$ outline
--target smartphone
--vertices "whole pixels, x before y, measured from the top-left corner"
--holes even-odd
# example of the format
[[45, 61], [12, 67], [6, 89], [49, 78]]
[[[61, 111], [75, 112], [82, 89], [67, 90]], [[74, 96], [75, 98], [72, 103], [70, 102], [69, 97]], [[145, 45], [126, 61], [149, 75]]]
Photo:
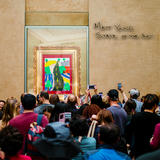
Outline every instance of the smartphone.
[[118, 90], [120, 90], [122, 88], [122, 84], [120, 83], [118, 83]]
[[95, 85], [88, 85], [88, 89], [95, 89]]
[[71, 112], [63, 112], [65, 113], [60, 113], [59, 116], [59, 122], [63, 122], [63, 123], [67, 122], [71, 120]]

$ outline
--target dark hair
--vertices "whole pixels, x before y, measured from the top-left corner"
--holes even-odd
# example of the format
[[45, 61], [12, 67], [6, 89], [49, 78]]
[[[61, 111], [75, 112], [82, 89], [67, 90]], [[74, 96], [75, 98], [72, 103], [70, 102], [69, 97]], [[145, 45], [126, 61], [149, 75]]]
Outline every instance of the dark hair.
[[49, 119], [49, 122], [53, 122], [54, 120], [54, 108], [52, 106], [48, 105], [46, 106], [45, 106], [43, 110], [43, 114], [45, 114], [45, 112], [49, 112], [51, 115]]
[[23, 99], [26, 94], [27, 93], [22, 93], [20, 97], [20, 98], [22, 104]]
[[91, 98], [91, 104], [95, 104], [99, 106], [101, 109], [102, 107], [102, 97], [99, 95], [93, 95]]
[[117, 90], [116, 89], [113, 89], [109, 90], [109, 92], [107, 94], [112, 101], [117, 101], [119, 96], [119, 94]]
[[44, 97], [45, 99], [49, 100], [49, 95], [47, 91], [41, 91], [40, 93], [40, 97]]
[[56, 94], [54, 94], [50, 96], [49, 101], [50, 103], [54, 105], [58, 103], [59, 101], [60, 103], [59, 96]]
[[83, 113], [83, 110], [88, 106], [90, 105], [86, 103], [87, 104], [84, 104], [78, 109], [76, 113], [80, 115], [84, 114]]
[[79, 136], [86, 136], [88, 132], [89, 126], [86, 119], [78, 117], [74, 117], [74, 119], [73, 117], [70, 123], [70, 130], [74, 137]]
[[53, 116], [54, 117], [54, 121], [58, 121], [59, 119], [59, 114], [65, 112], [71, 112], [69, 105], [63, 102], [60, 102], [56, 104], [53, 113], [52, 111], [53, 115], [50, 116], [52, 117]]
[[34, 95], [30, 94], [26, 94], [25, 96], [24, 94], [24, 97], [22, 101], [22, 106], [23, 104], [24, 109], [29, 110], [34, 108], [36, 103], [36, 97]]
[[136, 99], [140, 96], [135, 94], [134, 95], [130, 95], [130, 96], [132, 99]]
[[55, 138], [56, 137], [56, 133], [54, 129], [50, 126], [46, 126], [44, 132], [44, 136], [50, 138]]
[[154, 96], [156, 105], [160, 104], [159, 103], [159, 97], [155, 94], [152, 95]]
[[159, 101], [159, 99], [157, 95], [155, 94], [147, 94], [144, 99], [144, 101], [143, 108], [146, 109], [151, 109], [156, 105], [158, 105]]
[[41, 105], [42, 103], [40, 100], [40, 95], [38, 93], [36, 97], [37, 102], [37, 106]]
[[18, 131], [19, 130], [11, 126], [8, 126], [4, 128], [0, 131], [0, 147], [3, 152], [5, 152], [6, 156], [13, 156], [17, 154], [18, 152], [22, 147], [23, 141], [23, 135]]
[[100, 128], [100, 133], [99, 131], [100, 135], [100, 140], [106, 144], [112, 145], [116, 143], [117, 142], [119, 137], [120, 137], [120, 130], [118, 126], [113, 123], [111, 123], [107, 125], [102, 125]]
[[2, 101], [5, 105], [5, 101], [4, 100], [0, 100], [1, 103]]
[[136, 104], [134, 100], [132, 99], [128, 99], [124, 106], [124, 108], [128, 115], [129, 115], [133, 112], [131, 111], [136, 109]]

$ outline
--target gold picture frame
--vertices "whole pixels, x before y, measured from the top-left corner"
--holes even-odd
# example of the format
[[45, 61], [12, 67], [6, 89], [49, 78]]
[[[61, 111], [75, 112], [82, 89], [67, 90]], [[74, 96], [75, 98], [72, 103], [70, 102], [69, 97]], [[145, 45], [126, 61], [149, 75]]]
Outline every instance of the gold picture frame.
[[[34, 94], [38, 94], [39, 92], [43, 90], [47, 90], [49, 94], [57, 94], [61, 95], [68, 94], [72, 94], [79, 95], [80, 93], [80, 58], [80, 48], [76, 47], [53, 47], [47, 46], [49, 47], [35, 47], [34, 50], [33, 68], [34, 72]], [[58, 66], [58, 69], [56, 73], [55, 72], [57, 68], [54, 66]], [[62, 87], [58, 87], [59, 83]]]

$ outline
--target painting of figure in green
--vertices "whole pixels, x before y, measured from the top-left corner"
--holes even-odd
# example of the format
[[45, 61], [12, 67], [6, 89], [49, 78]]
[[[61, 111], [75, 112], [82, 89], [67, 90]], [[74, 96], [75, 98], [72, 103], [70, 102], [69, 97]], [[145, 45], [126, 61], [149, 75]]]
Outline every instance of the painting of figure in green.
[[43, 55], [43, 72], [42, 70], [43, 78], [42, 83], [43, 89], [48, 91], [50, 93], [54, 93], [58, 92], [59, 93], [66, 94], [72, 93], [72, 59], [71, 55], [57, 55], [53, 54], [55, 55]]

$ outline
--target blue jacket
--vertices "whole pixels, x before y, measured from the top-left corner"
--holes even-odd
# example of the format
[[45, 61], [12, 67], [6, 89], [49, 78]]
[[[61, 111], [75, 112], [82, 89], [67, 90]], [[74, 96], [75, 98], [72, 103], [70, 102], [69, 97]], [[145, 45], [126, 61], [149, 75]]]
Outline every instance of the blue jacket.
[[[90, 151], [89, 155], [88, 160], [131, 160], [131, 159], [127, 154], [117, 151], [110, 146], [108, 145], [102, 145], [99, 149], [95, 150], [94, 154], [93, 152], [91, 153]], [[83, 158], [86, 159], [86, 158], [87, 157]]]

